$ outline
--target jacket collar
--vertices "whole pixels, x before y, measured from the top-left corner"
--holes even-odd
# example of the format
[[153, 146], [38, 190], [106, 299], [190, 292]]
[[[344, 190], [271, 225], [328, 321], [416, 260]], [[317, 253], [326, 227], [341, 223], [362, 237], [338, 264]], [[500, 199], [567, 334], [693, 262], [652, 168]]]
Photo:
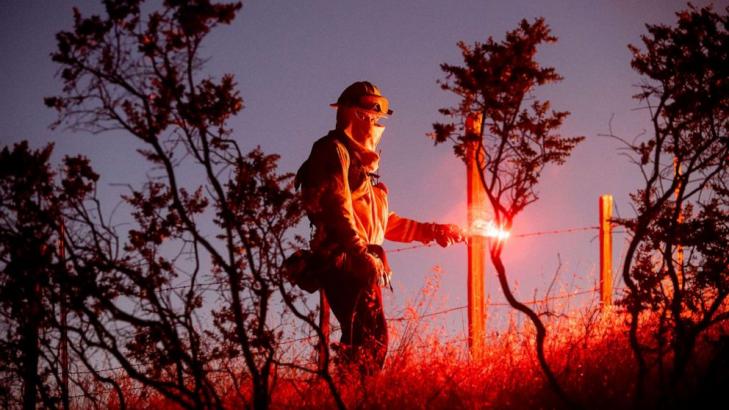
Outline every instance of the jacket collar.
[[368, 173], [374, 173], [378, 169], [380, 157], [378, 153], [368, 149], [345, 133], [337, 129], [330, 131], [330, 135], [332, 135], [346, 146], [350, 154], [358, 160]]

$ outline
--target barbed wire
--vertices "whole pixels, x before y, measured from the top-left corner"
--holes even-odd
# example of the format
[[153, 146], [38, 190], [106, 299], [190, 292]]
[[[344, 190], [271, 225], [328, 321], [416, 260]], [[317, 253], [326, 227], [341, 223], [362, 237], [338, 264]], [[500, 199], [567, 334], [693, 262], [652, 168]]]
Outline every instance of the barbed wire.
[[[520, 238], [535, 237], [559, 234], [572, 233], [587, 231], [598, 230], [599, 232], [600, 226], [585, 226], [581, 227], [577, 227], [560, 229], [530, 232], [512, 235], [511, 238]], [[396, 253], [416, 249], [433, 247], [435, 244], [431, 242], [427, 244], [417, 244], [399, 248], [389, 249], [388, 248], [387, 253]], [[625, 231], [619, 230], [612, 230], [611, 233], [625, 233]]]
[[[593, 288], [585, 290], [570, 293], [566, 293], [537, 300], [536, 299], [528, 301], [521, 301], [519, 302], [525, 305], [534, 305], [543, 304], [550, 301], [564, 299], [585, 294], [596, 293], [600, 288]], [[469, 305], [462, 305], [424, 314], [417, 317], [410, 317], [404, 316], [386, 319], [389, 321], [403, 321], [414, 320], [429, 317], [437, 316], [460, 310], [467, 309]], [[487, 303], [485, 307], [508, 307], [512, 305], [507, 302], [501, 303]]]
[[[539, 231], [513, 235], [514, 238], [534, 237], [558, 234], [579, 232], [591, 230], [599, 230], [599, 226], [587, 226], [583, 227], [578, 227], [554, 230]], [[192, 285], [172, 285], [160, 288], [159, 291], [166, 291], [186, 289], [193, 287], [197, 289], [222, 285], [227, 285], [227, 280], [222, 279], [214, 281], [200, 283]], [[397, 248], [389, 249], [385, 251], [388, 253], [398, 253], [417, 249], [434, 247], [436, 244], [432, 242], [425, 244], [418, 244]], [[611, 231], [614, 233], [620, 233], [623, 231]]]
[[434, 246], [433, 242], [428, 244], [417, 244], [399, 248], [389, 249], [386, 250], [387, 253], [396, 253], [422, 248], [427, 248], [432, 247]]
[[544, 231], [519, 234], [512, 236], [518, 238], [530, 237], [543, 236], [556, 234], [569, 233], [579, 232], [591, 230], [598, 230], [601, 228], [598, 226], [587, 226], [585, 227], [581, 227], [569, 228], [557, 230], [550, 230]]

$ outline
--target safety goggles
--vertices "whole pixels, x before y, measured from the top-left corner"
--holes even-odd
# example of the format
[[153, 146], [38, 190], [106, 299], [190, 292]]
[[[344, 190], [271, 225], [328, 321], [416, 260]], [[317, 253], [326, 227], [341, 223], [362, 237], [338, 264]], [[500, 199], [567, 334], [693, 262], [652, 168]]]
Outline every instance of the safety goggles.
[[354, 109], [355, 115], [362, 120], [367, 121], [376, 125], [380, 120], [388, 118], [387, 114], [382, 113], [371, 110], [358, 107], [355, 106]]
[[367, 112], [369, 115], [378, 119], [386, 118], [394, 112], [389, 109], [389, 102], [386, 97], [369, 94], [360, 97], [357, 106], [360, 110]]

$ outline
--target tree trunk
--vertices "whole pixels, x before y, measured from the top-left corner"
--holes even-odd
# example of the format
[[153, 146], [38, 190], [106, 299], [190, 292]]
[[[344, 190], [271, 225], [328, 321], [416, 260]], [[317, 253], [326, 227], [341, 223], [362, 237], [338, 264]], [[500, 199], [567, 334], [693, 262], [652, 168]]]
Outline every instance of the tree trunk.
[[[696, 333], [690, 330], [684, 330], [674, 335], [674, 342], [675, 340], [673, 367], [671, 371], [670, 385], [674, 393], [676, 392], [679, 384], [683, 378], [693, 352], [696, 340]], [[677, 324], [677, 326], [683, 326], [683, 324]]]
[[500, 256], [500, 249], [495, 250], [492, 248], [490, 253], [492, 262], [496, 271], [503, 292], [507, 300], [512, 307], [528, 316], [536, 328], [536, 352], [540, 366], [549, 384], [552, 389], [568, 408], [579, 408], [567, 395], [559, 383], [554, 373], [548, 363], [544, 353], [544, 342], [546, 338], [546, 329], [540, 318], [532, 309], [516, 300], [511, 291], [506, 276], [506, 271]]
[[270, 406], [269, 394], [268, 390], [267, 381], [262, 380], [254, 385], [253, 396], [253, 404], [255, 410], [267, 410]]
[[37, 390], [39, 383], [37, 371], [39, 359], [39, 329], [40, 303], [40, 285], [36, 279], [36, 275], [32, 274], [27, 283], [28, 307], [27, 316], [23, 325], [21, 344], [23, 369], [22, 367], [24, 389], [23, 396], [23, 408], [27, 410], [33, 410], [36, 408], [37, 396]]

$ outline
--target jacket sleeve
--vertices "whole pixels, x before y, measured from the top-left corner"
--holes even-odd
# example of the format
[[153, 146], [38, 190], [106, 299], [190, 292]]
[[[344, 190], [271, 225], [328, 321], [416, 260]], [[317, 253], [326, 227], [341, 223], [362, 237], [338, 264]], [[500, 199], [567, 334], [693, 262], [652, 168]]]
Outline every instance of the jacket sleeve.
[[316, 205], [313, 210], [326, 233], [327, 237], [349, 250], [359, 253], [366, 253], [367, 243], [358, 235], [354, 219], [351, 194], [349, 187], [348, 176], [350, 159], [347, 150], [342, 145], [330, 141], [319, 145], [312, 152], [309, 162], [308, 178], [310, 178], [310, 185], [315, 192], [309, 192], [310, 202]]
[[385, 234], [385, 238], [392, 241], [401, 242], [409, 242], [418, 241], [426, 244], [430, 242], [434, 239], [434, 235], [433, 224], [419, 222], [406, 218], [401, 217], [394, 212], [390, 212], [388, 217], [387, 228]]

